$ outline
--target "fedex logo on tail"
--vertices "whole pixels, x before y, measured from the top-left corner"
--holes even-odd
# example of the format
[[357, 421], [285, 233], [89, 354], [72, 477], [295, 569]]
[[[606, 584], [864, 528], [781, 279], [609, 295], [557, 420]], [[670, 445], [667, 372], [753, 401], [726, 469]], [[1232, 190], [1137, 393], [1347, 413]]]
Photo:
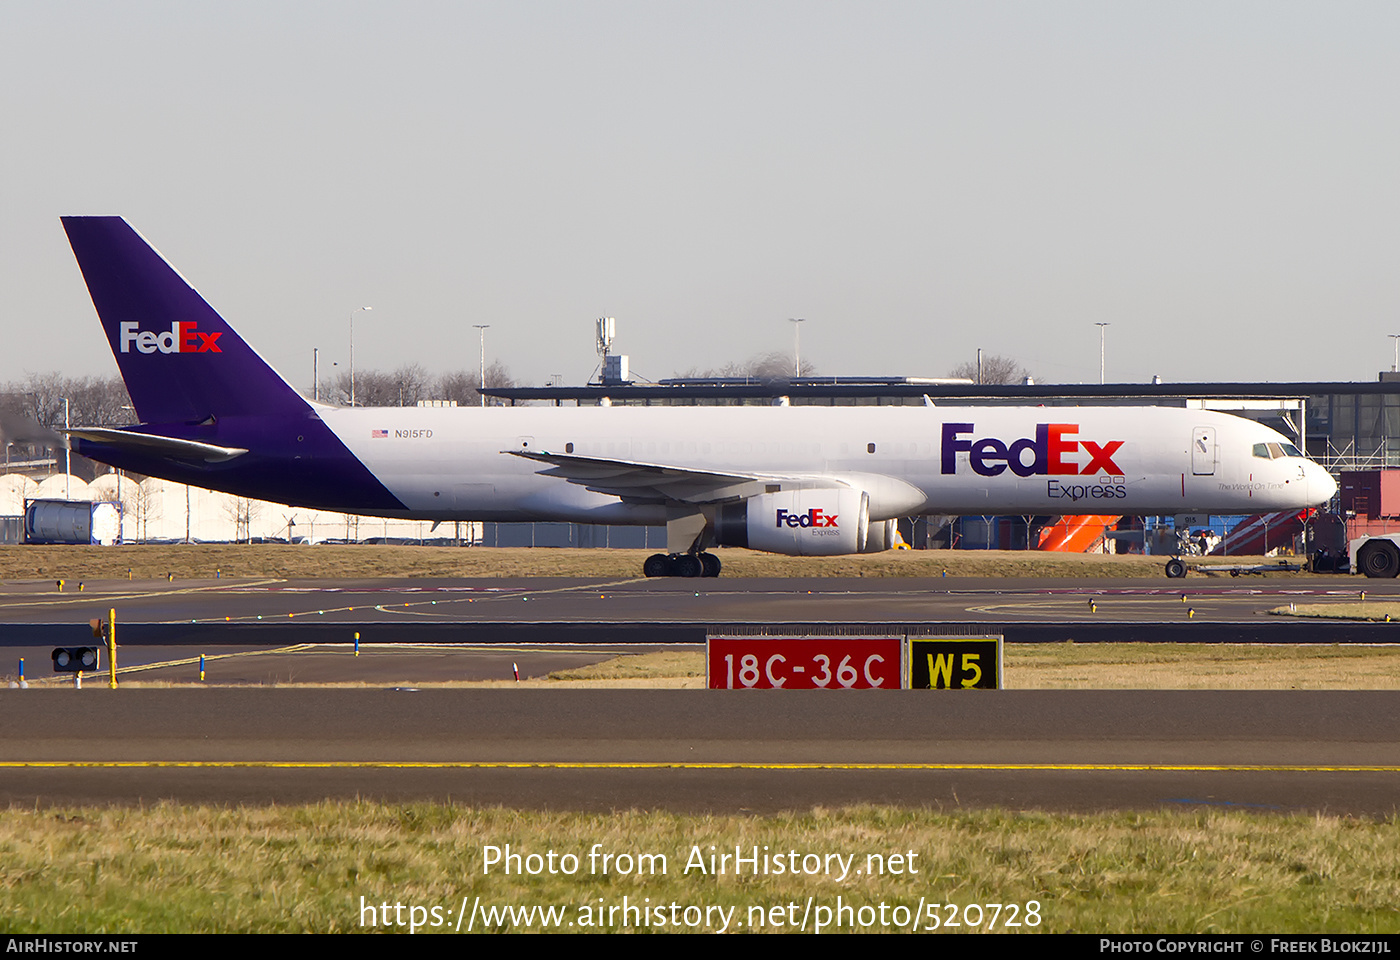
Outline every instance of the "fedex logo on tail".
[[167, 354], [182, 353], [222, 352], [217, 342], [223, 332], [202, 332], [197, 330], [197, 322], [190, 321], [173, 323], [170, 329], [159, 333], [139, 330], [137, 321], [125, 321], [120, 324], [120, 353], [129, 353], [134, 343], [137, 352], [148, 354], [159, 352]]
[[793, 513], [779, 507], [776, 511], [776, 527], [781, 528], [785, 526], [792, 528], [837, 527], [837, 515], [826, 515], [821, 508], [811, 508], [805, 513]]
[[[997, 438], [971, 439], [975, 428], [973, 423], [944, 423], [942, 429], [942, 451], [941, 474], [955, 474], [958, 454], [964, 451], [974, 472], [987, 477], [998, 476], [1009, 468], [1016, 476], [1025, 477], [1037, 475], [1124, 475], [1112, 458], [1125, 442], [1117, 439], [1103, 443], [1073, 438], [1080, 428], [1078, 424], [1037, 423], [1034, 438], [1021, 438], [1009, 443]], [[1082, 463], [1065, 459], [1077, 455], [1081, 448], [1089, 457]]]

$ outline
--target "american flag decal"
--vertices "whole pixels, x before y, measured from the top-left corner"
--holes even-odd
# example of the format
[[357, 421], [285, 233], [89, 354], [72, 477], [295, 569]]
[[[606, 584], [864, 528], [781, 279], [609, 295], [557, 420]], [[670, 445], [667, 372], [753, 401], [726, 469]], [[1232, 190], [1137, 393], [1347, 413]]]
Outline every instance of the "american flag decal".
[[388, 430], [376, 429], [371, 431], [371, 438], [388, 438]]

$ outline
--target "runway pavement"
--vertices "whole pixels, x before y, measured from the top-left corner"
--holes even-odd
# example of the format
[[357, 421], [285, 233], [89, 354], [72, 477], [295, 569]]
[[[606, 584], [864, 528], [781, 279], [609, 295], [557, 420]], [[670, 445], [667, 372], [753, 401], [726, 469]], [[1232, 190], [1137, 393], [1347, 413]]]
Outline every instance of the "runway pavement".
[[1240, 692], [797, 692], [452, 690], [438, 691], [244, 690], [4, 691], [0, 699], [6, 737], [0, 741], [0, 803], [301, 802], [324, 799], [449, 800], [549, 809], [661, 808], [688, 811], [767, 811], [853, 803], [1087, 811], [1130, 808], [1205, 807], [1378, 816], [1393, 815], [1400, 786], [1400, 700], [1390, 693]]

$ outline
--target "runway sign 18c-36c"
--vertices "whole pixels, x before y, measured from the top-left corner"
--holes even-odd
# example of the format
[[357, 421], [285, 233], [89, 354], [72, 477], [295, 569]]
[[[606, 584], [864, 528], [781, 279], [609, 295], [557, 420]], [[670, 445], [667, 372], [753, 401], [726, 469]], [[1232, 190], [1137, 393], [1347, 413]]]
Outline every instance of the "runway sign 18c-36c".
[[708, 638], [707, 661], [708, 687], [715, 689], [901, 689], [904, 674], [902, 656], [904, 641], [903, 636], [861, 637], [775, 637], [769, 636], [735, 637], [713, 636]]

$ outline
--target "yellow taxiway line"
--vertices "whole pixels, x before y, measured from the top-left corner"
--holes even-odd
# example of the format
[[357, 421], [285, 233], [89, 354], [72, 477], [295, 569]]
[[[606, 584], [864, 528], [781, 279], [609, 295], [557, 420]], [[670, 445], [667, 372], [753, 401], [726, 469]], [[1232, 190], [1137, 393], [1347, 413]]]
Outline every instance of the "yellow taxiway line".
[[121, 769], [127, 768], [296, 769], [532, 769], [597, 770], [601, 769], [788, 770], [1057, 772], [1245, 772], [1328, 773], [1400, 773], [1400, 765], [1231, 764], [1081, 763], [870, 763], [789, 762], [593, 761], [296, 761], [244, 760], [220, 761], [176, 760], [116, 761], [58, 760], [50, 761], [0, 761], [0, 769], [46, 768]]

